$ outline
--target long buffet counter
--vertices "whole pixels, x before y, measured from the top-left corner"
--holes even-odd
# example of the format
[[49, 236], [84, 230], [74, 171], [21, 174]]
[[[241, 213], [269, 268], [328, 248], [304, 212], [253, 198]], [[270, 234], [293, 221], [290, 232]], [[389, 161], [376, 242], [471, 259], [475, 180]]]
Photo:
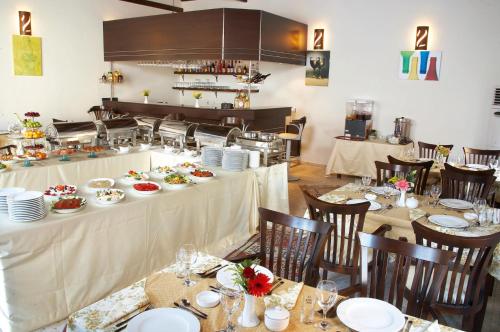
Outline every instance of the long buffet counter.
[[[218, 176], [209, 182], [174, 191], [165, 189], [150, 196], [138, 194], [118, 178], [129, 169], [150, 169], [151, 165], [176, 164], [187, 157], [153, 150], [78, 161], [74, 157], [72, 162], [49, 162], [26, 169], [16, 169], [0, 174], [0, 187], [17, 180], [16, 186], [25, 186], [29, 190], [41, 190], [58, 183], [75, 184], [79, 187], [78, 194], [86, 197], [89, 203], [82, 211], [67, 215], [49, 214], [45, 219], [30, 223], [13, 223], [5, 216], [0, 217], [0, 301], [2, 331], [32, 330], [60, 320], [77, 310], [148, 275], [172, 262], [177, 248], [184, 243], [193, 243], [199, 248], [211, 252], [216, 252], [246, 238], [256, 229], [258, 221], [258, 205], [288, 212], [287, 184], [286, 164], [240, 172], [226, 172], [221, 169], [213, 169]], [[95, 195], [86, 188], [85, 183], [93, 177], [116, 177], [116, 187], [126, 190], [126, 200], [114, 205], [102, 206], [95, 201]], [[28, 178], [37, 176], [37, 181]]]

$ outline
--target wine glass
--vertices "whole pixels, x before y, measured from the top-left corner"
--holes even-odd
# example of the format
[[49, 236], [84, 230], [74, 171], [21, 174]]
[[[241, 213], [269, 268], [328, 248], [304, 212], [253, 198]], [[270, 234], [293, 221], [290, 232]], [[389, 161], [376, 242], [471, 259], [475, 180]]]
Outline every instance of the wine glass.
[[473, 202], [473, 209], [477, 216], [479, 222], [481, 215], [486, 208], [487, 207], [487, 203], [485, 199], [480, 198], [476, 198]]
[[499, 160], [493, 157], [489, 159], [489, 165], [490, 169], [494, 169], [496, 170], [499, 164]]
[[367, 190], [370, 185], [372, 180], [372, 177], [370, 176], [363, 176], [361, 180], [362, 182], [362, 184]]
[[392, 185], [388, 183], [384, 183], [383, 189], [384, 197], [385, 199], [389, 199], [393, 190]]
[[227, 332], [231, 332], [235, 331], [235, 327], [232, 322], [232, 316], [234, 312], [238, 309], [241, 301], [241, 293], [240, 291], [222, 287], [220, 291], [221, 300], [220, 301], [222, 305], [224, 311], [227, 315], [227, 327], [222, 331]]
[[434, 207], [436, 207], [438, 203], [439, 199], [440, 196], [442, 191], [441, 192], [441, 187], [437, 185], [432, 185], [430, 192], [430, 194], [433, 200]]
[[328, 330], [331, 326], [326, 320], [326, 316], [328, 311], [334, 304], [336, 300], [338, 293], [337, 286], [335, 282], [331, 280], [321, 280], [318, 284], [316, 288], [316, 300], [318, 304], [322, 310], [323, 316], [322, 321], [315, 326], [322, 330]]
[[197, 283], [195, 281], [191, 280], [191, 270], [192, 266], [196, 261], [198, 256], [198, 252], [193, 244], [184, 244], [179, 250], [179, 257], [181, 261], [184, 265], [186, 270], [186, 278], [183, 284], [189, 287], [193, 286]]

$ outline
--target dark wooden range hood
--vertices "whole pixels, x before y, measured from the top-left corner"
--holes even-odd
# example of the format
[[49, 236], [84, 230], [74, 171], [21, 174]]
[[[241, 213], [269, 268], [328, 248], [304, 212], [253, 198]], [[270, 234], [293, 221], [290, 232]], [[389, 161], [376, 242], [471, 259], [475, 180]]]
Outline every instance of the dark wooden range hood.
[[305, 65], [306, 59], [307, 37], [307, 25], [276, 15], [264, 11], [254, 10], [221, 8], [208, 10], [187, 12], [108, 21], [103, 22], [104, 40], [104, 61], [170, 60], [214, 60], [218, 59], [235, 60], [250, 60]]

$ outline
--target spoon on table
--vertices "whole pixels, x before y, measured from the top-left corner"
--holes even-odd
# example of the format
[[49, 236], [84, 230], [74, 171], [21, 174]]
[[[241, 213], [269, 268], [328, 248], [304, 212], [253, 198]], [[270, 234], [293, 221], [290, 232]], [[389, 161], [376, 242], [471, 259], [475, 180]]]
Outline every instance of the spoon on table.
[[207, 316], [207, 314], [201, 311], [195, 307], [191, 305], [190, 301], [188, 299], [184, 298], [180, 300], [185, 307], [190, 308], [196, 311], [200, 314], [206, 316]]

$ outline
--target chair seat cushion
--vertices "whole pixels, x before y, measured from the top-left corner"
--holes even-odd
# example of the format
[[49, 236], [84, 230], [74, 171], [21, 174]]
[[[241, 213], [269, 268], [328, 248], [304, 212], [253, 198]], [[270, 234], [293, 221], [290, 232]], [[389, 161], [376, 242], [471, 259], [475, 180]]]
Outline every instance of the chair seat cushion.
[[277, 136], [281, 139], [290, 140], [298, 140], [299, 136], [298, 134], [290, 133], [281, 133]]

